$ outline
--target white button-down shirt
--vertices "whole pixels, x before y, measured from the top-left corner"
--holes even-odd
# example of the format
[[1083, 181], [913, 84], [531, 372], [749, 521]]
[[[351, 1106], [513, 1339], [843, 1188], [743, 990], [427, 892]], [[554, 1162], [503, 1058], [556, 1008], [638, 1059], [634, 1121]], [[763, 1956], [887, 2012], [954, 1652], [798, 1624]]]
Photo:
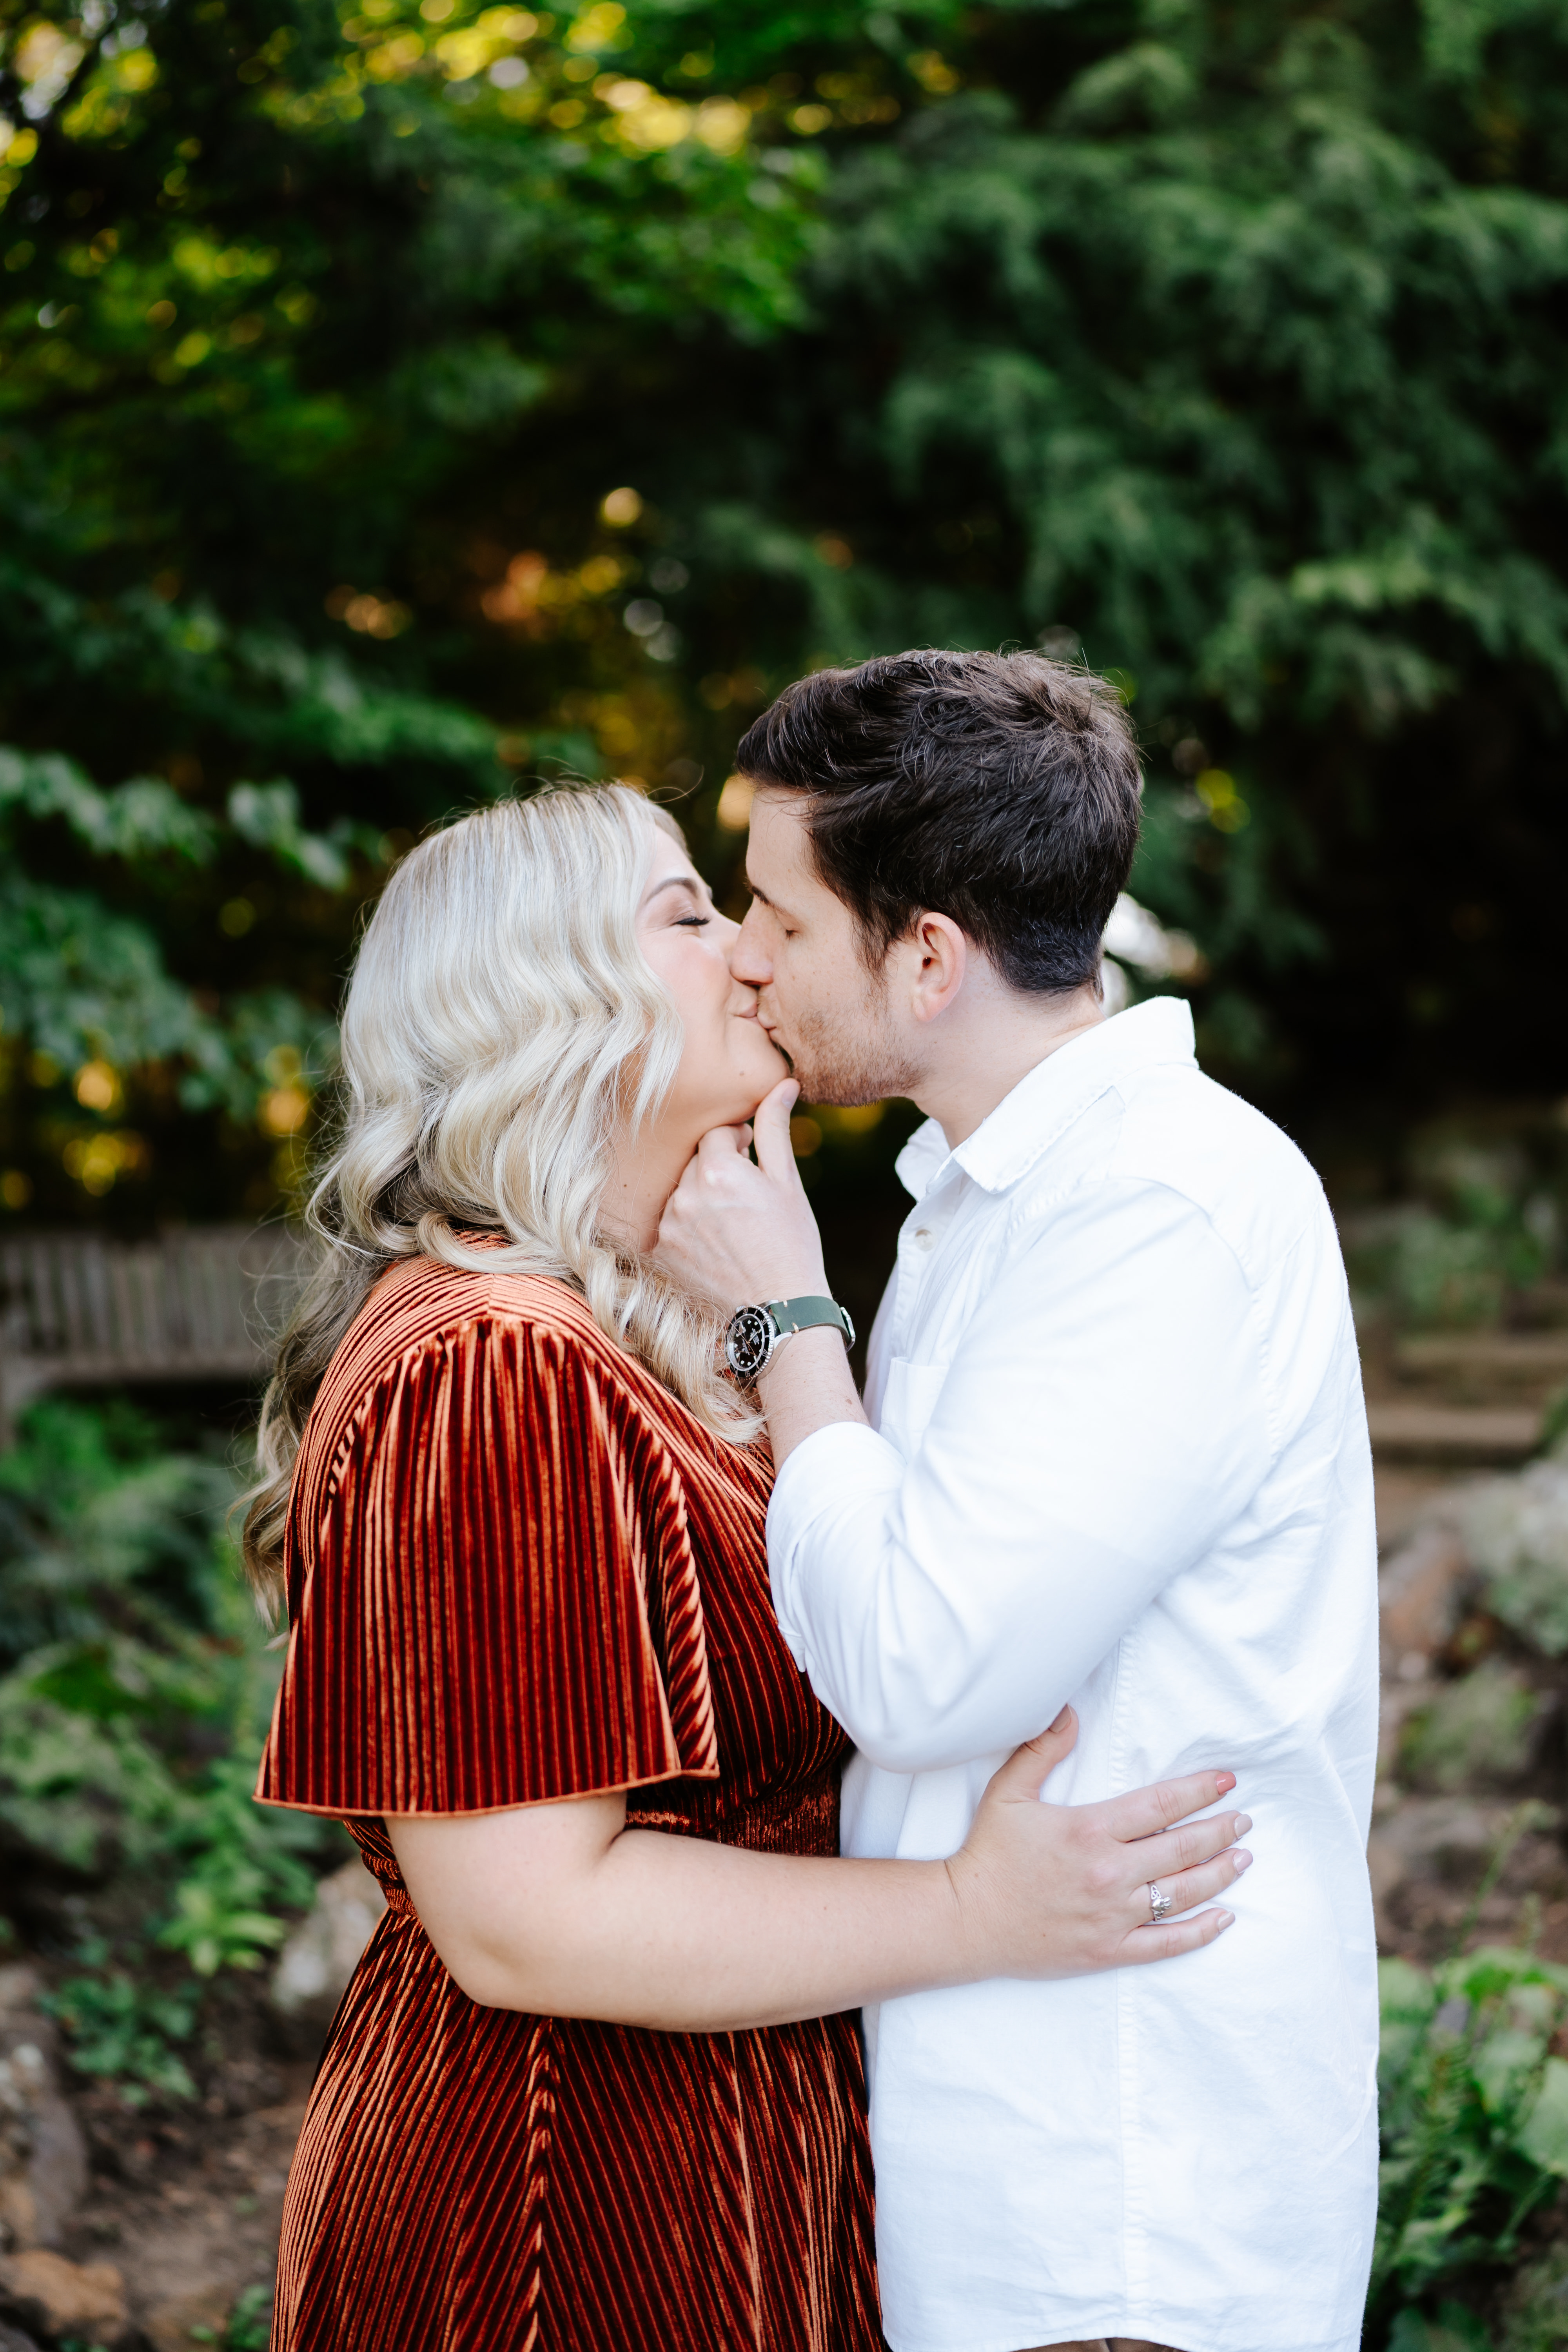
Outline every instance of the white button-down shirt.
[[1312, 1170], [1274, 1125], [1198, 1072], [1186, 1005], [1157, 998], [1077, 1038], [1040, 1063], [956, 1151], [928, 1121], [899, 1161], [915, 1202], [871, 1342], [868, 1428], [840, 1423], [812, 1435], [783, 1466], [769, 1515], [770, 1559], [780, 1624], [816, 1691], [859, 1747], [845, 1782], [843, 1850], [860, 1856], [942, 1857], [962, 1842], [990, 1772], [1070, 1697], [1082, 1723], [1077, 1748], [1047, 1785], [1050, 1801], [1093, 1801], [1182, 1770], [1233, 1768], [1257, 1864], [1226, 1898], [1237, 1923], [1213, 1946], [1172, 1962], [1058, 1982], [994, 1981], [884, 2001], [866, 2013], [885, 2328], [896, 2352], [989, 2352], [1118, 2336], [1198, 2352], [1351, 2352], [1359, 2344], [1376, 2194], [1374, 1935], [1364, 1858], [1376, 1737], [1375, 1545], [1370, 1456], [1352, 1323], [1333, 1223]]

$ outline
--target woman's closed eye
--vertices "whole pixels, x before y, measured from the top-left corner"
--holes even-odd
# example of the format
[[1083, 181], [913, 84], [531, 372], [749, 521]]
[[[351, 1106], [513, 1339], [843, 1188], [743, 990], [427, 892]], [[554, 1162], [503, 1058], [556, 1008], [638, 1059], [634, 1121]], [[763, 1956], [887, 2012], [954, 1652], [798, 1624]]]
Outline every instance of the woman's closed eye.
[[709, 915], [689, 915], [678, 919], [674, 927], [680, 928], [707, 928], [712, 919]]

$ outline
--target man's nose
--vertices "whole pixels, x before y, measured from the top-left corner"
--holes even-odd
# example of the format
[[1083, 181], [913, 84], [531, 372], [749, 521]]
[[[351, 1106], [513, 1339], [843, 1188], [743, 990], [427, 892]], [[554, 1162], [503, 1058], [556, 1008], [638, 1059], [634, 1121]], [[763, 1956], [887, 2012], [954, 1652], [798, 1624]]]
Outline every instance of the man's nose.
[[753, 923], [752, 912], [748, 912], [734, 940], [730, 944], [728, 954], [732, 975], [745, 984], [759, 988], [768, 983], [773, 978], [771, 961], [763, 950], [759, 935], [759, 927]]

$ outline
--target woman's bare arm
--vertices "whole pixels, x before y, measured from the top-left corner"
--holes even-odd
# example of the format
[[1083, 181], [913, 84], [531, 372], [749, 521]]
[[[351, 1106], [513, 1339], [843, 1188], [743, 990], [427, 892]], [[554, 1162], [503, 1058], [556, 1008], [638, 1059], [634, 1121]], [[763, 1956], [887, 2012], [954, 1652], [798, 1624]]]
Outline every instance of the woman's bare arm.
[[1202, 1772], [1098, 1805], [1067, 1808], [1040, 1804], [1039, 1785], [1071, 1746], [1077, 1725], [1068, 1709], [1051, 1731], [1019, 1749], [993, 1779], [965, 1846], [947, 1862], [851, 1861], [760, 1854], [704, 1841], [625, 1827], [625, 1796], [592, 1797], [479, 1815], [392, 1816], [386, 1824], [416, 1909], [438, 1954], [461, 1990], [481, 2005], [685, 2032], [737, 2030], [831, 2013], [912, 1990], [993, 1977], [1051, 1978], [1173, 1957], [1212, 1941], [1232, 1920], [1222, 1909], [1149, 1926], [1148, 1881], [1158, 1881], [1182, 1913], [1225, 1892], [1251, 1858], [1231, 1849], [1251, 1822], [1235, 1813], [1184, 1821], [1236, 1785], [1230, 1773]]

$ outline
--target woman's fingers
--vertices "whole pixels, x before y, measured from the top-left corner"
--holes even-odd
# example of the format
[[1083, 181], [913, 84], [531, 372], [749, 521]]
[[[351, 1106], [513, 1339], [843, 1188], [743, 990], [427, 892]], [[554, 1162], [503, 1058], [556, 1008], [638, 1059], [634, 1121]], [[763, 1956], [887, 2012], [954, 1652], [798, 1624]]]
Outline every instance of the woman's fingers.
[[1215, 1909], [1162, 1926], [1136, 1928], [1127, 1936], [1117, 1956], [1117, 1965], [1139, 1965], [1174, 1958], [1210, 1944], [1235, 1923], [1235, 1914], [1224, 1909]]
[[1207, 1862], [1236, 1844], [1253, 1826], [1250, 1814], [1226, 1812], [1186, 1822], [1159, 1835], [1129, 1843], [1124, 1853], [1128, 1866], [1137, 1878], [1164, 1882], [1168, 1877]]
[[[1235, 1840], [1250, 1822], [1236, 1812], [1184, 1821], [1198, 1806], [1212, 1804], [1221, 1782], [1233, 1787], [1234, 1776], [1211, 1772], [1188, 1776], [1111, 1802], [1068, 1808], [1039, 1802], [1042, 1781], [1072, 1748], [1079, 1727], [1070, 1707], [1047, 1730], [1015, 1751], [992, 1778], [963, 1849], [950, 1863], [953, 1884], [986, 1962], [983, 1974], [1033, 1977], [1070, 1975], [1173, 1956], [1211, 1941], [1231, 1923], [1229, 1911], [1195, 1909], [1228, 1894], [1252, 1857], [1236, 1850]], [[1173, 1916], [1157, 1929], [1150, 1926], [1149, 1881], [1171, 1896]]]
[[988, 1788], [999, 1797], [1014, 1801], [1037, 1800], [1045, 1780], [1071, 1749], [1078, 1737], [1078, 1718], [1070, 1706], [1064, 1706], [1055, 1721], [1045, 1731], [1019, 1746], [994, 1775]]
[[[1243, 1848], [1227, 1851], [1204, 1865], [1167, 1875], [1159, 1874], [1152, 1881], [1171, 1901], [1171, 1916], [1191, 1911], [1200, 1905], [1227, 1895], [1239, 1877], [1251, 1866], [1253, 1856]], [[1133, 1889], [1131, 1898], [1139, 1926], [1149, 1924], [1152, 1914], [1147, 1883]]]
[[1215, 1802], [1237, 1785], [1234, 1772], [1207, 1770], [1146, 1786], [1109, 1801], [1103, 1814], [1113, 1833], [1126, 1841], [1149, 1837]]

